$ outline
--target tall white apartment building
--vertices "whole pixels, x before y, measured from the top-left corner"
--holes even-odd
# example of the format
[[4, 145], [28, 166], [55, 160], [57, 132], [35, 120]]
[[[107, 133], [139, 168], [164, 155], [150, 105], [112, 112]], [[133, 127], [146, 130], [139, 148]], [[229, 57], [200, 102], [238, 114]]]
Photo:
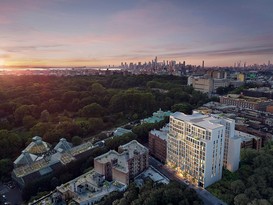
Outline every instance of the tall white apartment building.
[[225, 127], [225, 140], [224, 151], [223, 164], [225, 168], [232, 172], [238, 170], [239, 166], [240, 159], [241, 139], [240, 137], [235, 134], [235, 120], [227, 118], [223, 116], [217, 115], [213, 115], [213, 117], [217, 118], [220, 120], [220, 124], [224, 125]]
[[[168, 134], [167, 147], [167, 162], [169, 165], [174, 166], [183, 173], [186, 173], [188, 178], [194, 181], [200, 186], [205, 188], [222, 178], [222, 170], [224, 163], [225, 137], [234, 134], [234, 129], [233, 125], [228, 128], [224, 122], [227, 122], [223, 118], [204, 115], [195, 112], [191, 115], [187, 115], [183, 113], [177, 112], [170, 116], [170, 129]], [[228, 129], [229, 135], [226, 135], [226, 129]]]

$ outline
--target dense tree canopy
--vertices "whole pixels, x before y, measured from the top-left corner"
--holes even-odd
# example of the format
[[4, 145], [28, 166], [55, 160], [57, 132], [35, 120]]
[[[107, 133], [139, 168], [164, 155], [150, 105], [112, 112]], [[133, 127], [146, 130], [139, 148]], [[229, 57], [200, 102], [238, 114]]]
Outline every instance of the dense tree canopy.
[[235, 173], [231, 173], [225, 170], [223, 179], [219, 182], [215, 184], [208, 188], [208, 190], [218, 197], [221, 198], [229, 204], [240, 205], [264, 204], [266, 205], [273, 204], [273, 149], [271, 149], [271, 145], [269, 144], [268, 148], [263, 150], [259, 152], [255, 150], [251, 149], [243, 149], [241, 152], [241, 164], [239, 170]]
[[147, 179], [142, 187], [138, 188], [134, 183], [130, 184], [126, 192], [122, 194], [118, 192], [114, 192], [105, 197], [98, 205], [106, 205], [110, 204], [119, 205], [196, 205], [203, 204], [201, 200], [197, 196], [196, 192], [194, 190], [186, 188], [186, 187], [176, 182], [171, 182], [167, 185], [163, 184], [157, 184], [149, 179]]
[[[12, 161], [16, 158], [31, 140], [33, 136], [38, 135], [48, 142], [53, 144], [57, 142], [63, 137], [70, 141], [73, 139], [75, 144], [79, 144], [79, 138], [73, 138], [75, 136], [89, 139], [103, 130], [119, 126], [128, 122], [150, 116], [155, 111], [161, 108], [164, 110], [170, 110], [174, 104], [180, 105], [189, 103], [192, 107], [186, 107], [187, 111], [207, 101], [209, 97], [196, 91], [191, 87], [186, 86], [187, 81], [185, 77], [168, 76], [150, 76], [146, 75], [132, 76], [112, 75], [114, 76], [81, 76], [65, 77], [43, 76], [0, 76], [0, 160], [5, 159]], [[144, 127], [136, 128], [135, 131], [145, 133], [139, 138], [145, 140], [147, 137], [147, 132], [150, 128]]]

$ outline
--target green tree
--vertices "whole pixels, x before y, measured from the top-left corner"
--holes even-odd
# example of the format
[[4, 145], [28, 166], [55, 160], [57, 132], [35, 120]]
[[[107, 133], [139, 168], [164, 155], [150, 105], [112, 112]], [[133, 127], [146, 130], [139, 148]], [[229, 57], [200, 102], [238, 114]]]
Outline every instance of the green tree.
[[192, 114], [193, 107], [189, 104], [187, 103], [178, 103], [180, 104], [176, 104], [172, 106], [172, 112], [176, 112], [177, 111], [182, 112], [186, 114]]
[[106, 93], [106, 89], [99, 83], [94, 83], [93, 85], [92, 83], [91, 90], [93, 94], [97, 95], [101, 96], [99, 95], [104, 95]]
[[36, 119], [30, 115], [26, 115], [25, 117], [24, 115], [22, 122], [23, 122], [23, 126], [28, 129], [29, 129], [35, 125], [36, 123]]
[[40, 122], [38, 123], [30, 129], [31, 132], [33, 136], [39, 135], [37, 136], [43, 136], [47, 131], [52, 129], [53, 127], [53, 125], [49, 123], [46, 123]]
[[237, 205], [247, 205], [249, 202], [250, 201], [246, 194], [241, 194], [237, 195], [234, 199], [234, 204]]
[[4, 159], [0, 159], [0, 180], [2, 181], [6, 181], [10, 180], [10, 176], [11, 178], [10, 174], [13, 168], [13, 164], [11, 160], [12, 159], [6, 158]]
[[104, 108], [100, 105], [96, 103], [93, 103], [84, 107], [80, 110], [80, 115], [86, 117], [100, 117], [102, 116], [104, 112]]
[[73, 136], [71, 141], [74, 146], [78, 146], [79, 145], [83, 142], [82, 138], [78, 136], [74, 136], [74, 138]]
[[244, 192], [245, 188], [244, 182], [241, 180], [235, 180], [237, 181], [233, 181], [230, 186], [231, 186], [231, 189], [235, 195], [236, 193], [237, 195]]
[[23, 105], [19, 107], [15, 110], [14, 115], [15, 120], [17, 123], [21, 123], [24, 117], [24, 116], [29, 115], [31, 115], [31, 109], [29, 105]]

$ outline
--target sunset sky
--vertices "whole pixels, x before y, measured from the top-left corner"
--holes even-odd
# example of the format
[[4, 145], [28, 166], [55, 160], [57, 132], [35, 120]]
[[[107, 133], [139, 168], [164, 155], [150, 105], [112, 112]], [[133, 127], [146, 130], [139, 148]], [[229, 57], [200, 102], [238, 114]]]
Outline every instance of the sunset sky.
[[131, 0], [0, 0], [0, 66], [11, 66], [23, 65], [30, 66], [77, 66], [118, 65], [122, 62], [128, 62], [149, 61], [157, 55], [159, 60], [171, 60], [184, 61], [188, 64], [200, 65], [204, 59], [206, 66], [230, 66], [239, 61], [246, 62], [248, 64], [273, 62], [273, 0]]

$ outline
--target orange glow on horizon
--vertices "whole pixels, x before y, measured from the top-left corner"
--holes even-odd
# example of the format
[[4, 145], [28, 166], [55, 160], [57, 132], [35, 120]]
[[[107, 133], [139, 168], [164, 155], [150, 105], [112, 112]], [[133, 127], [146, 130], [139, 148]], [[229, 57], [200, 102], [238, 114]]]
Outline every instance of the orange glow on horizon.
[[0, 66], [5, 66], [5, 61], [2, 59], [0, 59]]
[[24, 60], [20, 61], [20, 60], [5, 62], [4, 61], [0, 59], [0, 66], [12, 67], [16, 68], [17, 67], [72, 67], [91, 66], [101, 66], [116, 65], [114, 66], [121, 64], [118, 62], [100, 61], [96, 61], [92, 62], [92, 60], [75, 60], [71, 59], [61, 60], [37, 60], [38, 61]]

